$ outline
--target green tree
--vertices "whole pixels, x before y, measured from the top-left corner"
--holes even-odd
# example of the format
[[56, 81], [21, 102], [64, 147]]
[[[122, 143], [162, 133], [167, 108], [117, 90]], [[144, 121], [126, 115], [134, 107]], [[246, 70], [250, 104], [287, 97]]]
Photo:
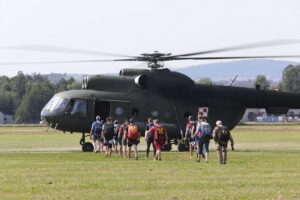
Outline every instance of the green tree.
[[284, 91], [295, 92], [300, 92], [300, 65], [295, 66], [291, 65], [288, 65], [284, 70], [282, 76], [282, 83], [283, 89]]
[[30, 89], [25, 95], [19, 107], [17, 108], [15, 116], [15, 121], [18, 123], [38, 123], [40, 120], [40, 113], [42, 109], [49, 100], [53, 95], [54, 91], [52, 85], [46, 82], [43, 83], [39, 82], [35, 82], [31, 84]]
[[260, 88], [265, 89], [269, 89], [270, 87], [270, 83], [267, 79], [265, 75], [258, 75], [255, 80], [253, 86], [256, 87], [256, 85], [260, 85]]

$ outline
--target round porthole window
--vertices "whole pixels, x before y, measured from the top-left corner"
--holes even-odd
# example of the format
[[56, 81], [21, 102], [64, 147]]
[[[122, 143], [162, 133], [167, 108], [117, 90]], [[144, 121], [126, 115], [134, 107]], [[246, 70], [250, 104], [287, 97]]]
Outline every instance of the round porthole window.
[[124, 113], [124, 111], [122, 107], [118, 107], [115, 109], [115, 113], [118, 115], [123, 115]]

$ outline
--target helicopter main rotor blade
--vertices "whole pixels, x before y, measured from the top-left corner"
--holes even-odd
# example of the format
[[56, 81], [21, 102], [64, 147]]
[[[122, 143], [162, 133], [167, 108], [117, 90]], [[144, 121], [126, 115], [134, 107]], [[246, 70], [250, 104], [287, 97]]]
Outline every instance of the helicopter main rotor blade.
[[92, 50], [87, 50], [72, 48], [56, 46], [44, 45], [25, 45], [23, 46], [16, 46], [0, 47], [2, 49], [20, 50], [31, 51], [43, 52], [58, 53], [75, 54], [100, 56], [104, 56], [123, 57], [135, 57], [133, 56], [119, 54], [115, 54], [113, 53], [94, 51]]
[[259, 58], [257, 59], [266, 58], [300, 58], [300, 55], [286, 55], [282, 56], [278, 55], [280, 56], [231, 56], [209, 57], [190, 57], [184, 58], [178, 57], [173, 59], [176, 60], [211, 60], [228, 59], [252, 59]]
[[135, 59], [116, 59], [112, 60], [83, 60], [65, 61], [49, 61], [31, 62], [0, 62], [0, 65], [29, 65], [34, 64], [32, 65], [39, 64], [59, 64], [76, 63], [89, 63], [106, 62], [123, 61], [138, 61]]
[[275, 40], [260, 42], [256, 43], [248, 44], [233, 46], [225, 48], [215, 49], [204, 51], [195, 52], [191, 53], [181, 54], [173, 55], [166, 57], [166, 60], [178, 57], [189, 56], [200, 55], [214, 53], [225, 52], [239, 50], [249, 49], [267, 47], [276, 46], [292, 44], [300, 43], [300, 40], [284, 39], [286, 40]]

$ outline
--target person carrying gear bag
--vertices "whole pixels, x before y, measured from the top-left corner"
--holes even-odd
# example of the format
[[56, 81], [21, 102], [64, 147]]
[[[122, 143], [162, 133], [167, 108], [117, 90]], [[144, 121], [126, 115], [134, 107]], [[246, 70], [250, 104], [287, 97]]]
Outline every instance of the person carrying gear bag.
[[104, 140], [104, 144], [106, 147], [106, 153], [105, 157], [111, 157], [113, 141], [114, 131], [114, 124], [112, 120], [112, 117], [108, 117], [107, 119], [106, 117], [106, 122], [103, 126], [103, 130], [102, 133]]
[[[90, 137], [93, 141], [93, 144], [95, 153], [100, 153], [101, 146], [102, 144], [101, 140], [102, 128], [103, 124], [100, 120], [100, 116], [96, 116], [96, 121], [92, 123], [91, 131], [90, 132]], [[98, 146], [97, 144], [98, 142]]]
[[234, 150], [234, 142], [229, 130], [226, 126], [223, 126], [221, 121], [220, 120], [216, 122], [216, 126], [213, 132], [213, 137], [216, 144], [217, 151], [220, 165], [221, 164], [226, 164], [227, 160], [227, 149], [228, 141], [230, 141], [232, 150]]
[[161, 125], [159, 124], [159, 120], [157, 119], [154, 120], [154, 126], [148, 131], [150, 132], [154, 132], [154, 142], [156, 150], [156, 154], [154, 160], [157, 161], [155, 160], [161, 161], [161, 151], [162, 147], [168, 140], [167, 132], [165, 128]]
[[133, 145], [135, 155], [135, 159], [138, 160], [138, 151], [137, 147], [140, 141], [140, 134], [139, 130], [137, 126], [134, 122], [134, 120], [132, 117], [129, 121], [129, 124], [126, 130], [126, 134], [125, 134], [127, 139], [128, 147], [128, 157], [130, 160], [131, 156], [131, 149]]

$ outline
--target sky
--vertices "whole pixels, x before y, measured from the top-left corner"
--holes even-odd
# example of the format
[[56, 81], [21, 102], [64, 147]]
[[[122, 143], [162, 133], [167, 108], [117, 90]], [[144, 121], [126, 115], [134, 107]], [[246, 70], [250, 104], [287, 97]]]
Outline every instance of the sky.
[[[49, 45], [130, 55], [136, 55], [157, 50], [161, 52], [175, 54], [206, 50], [242, 44], [279, 39], [300, 39], [300, 14], [299, 10], [300, 0], [207, 0], [113, 0], [70, 0], [0, 0], [0, 63], [17, 62], [58, 61], [100, 59], [110, 59], [115, 57], [94, 56], [75, 54], [66, 54], [24, 51], [7, 49], [2, 47], [29, 45]], [[146, 67], [144, 63], [128, 62], [111, 62], [106, 63], [53, 64], [41, 65], [0, 65], [0, 75], [15, 76], [19, 70], [28, 74], [35, 73], [83, 73], [87, 74], [116, 73], [122, 68], [133, 67]], [[300, 55], [300, 43], [287, 46], [255, 49], [213, 54], [211, 56], [271, 55]], [[164, 65], [172, 69], [217, 61], [212, 60], [208, 61], [185, 61], [169, 62]], [[300, 59], [287, 59], [300, 62]]]

